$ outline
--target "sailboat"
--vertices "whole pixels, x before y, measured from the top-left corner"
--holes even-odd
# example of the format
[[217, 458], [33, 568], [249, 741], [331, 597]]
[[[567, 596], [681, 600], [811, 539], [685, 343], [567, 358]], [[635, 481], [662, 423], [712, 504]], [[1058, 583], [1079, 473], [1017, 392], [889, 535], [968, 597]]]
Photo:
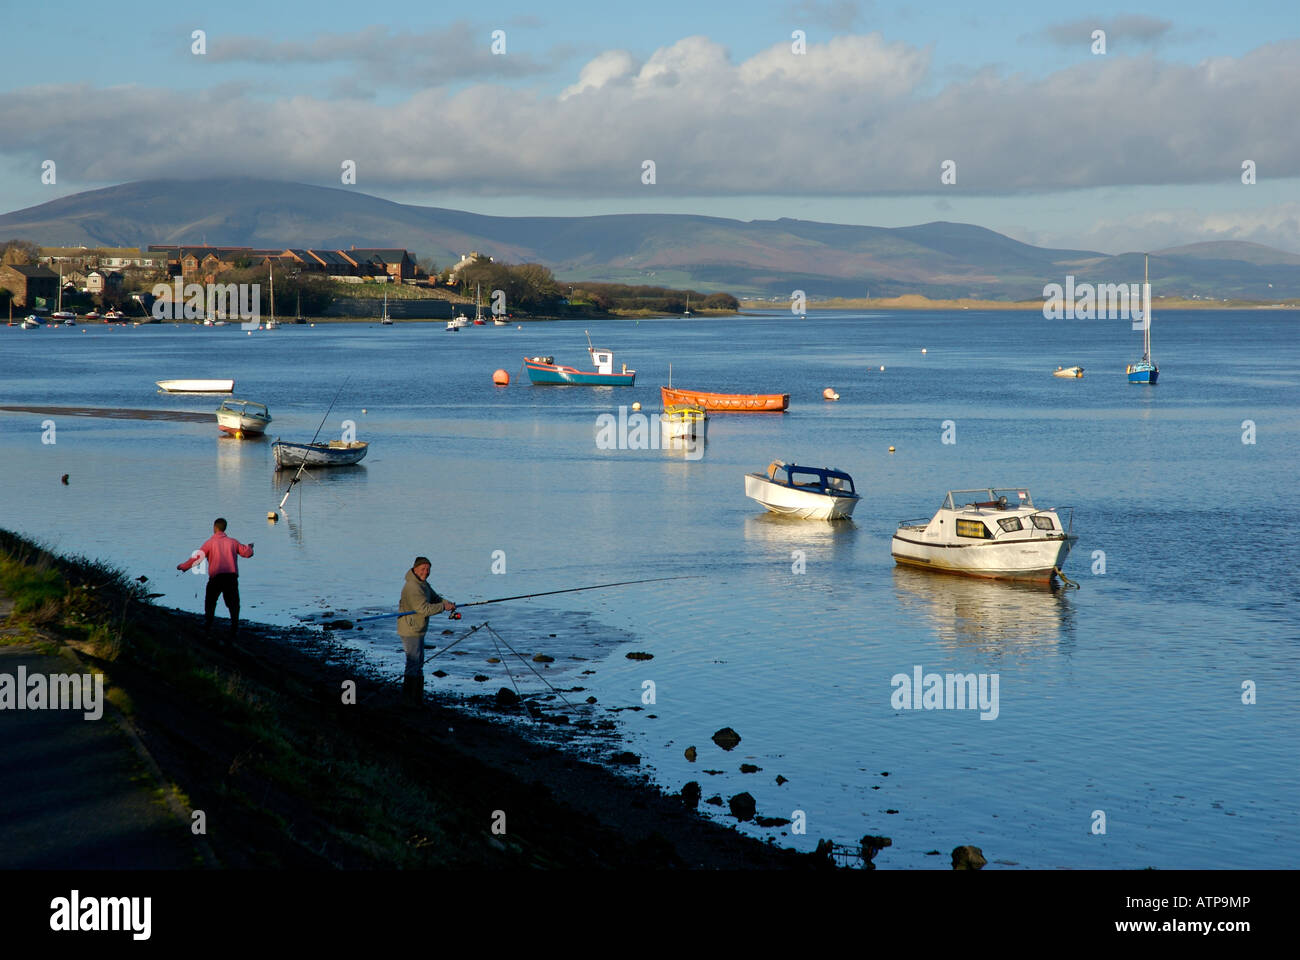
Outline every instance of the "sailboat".
[[270, 280], [270, 316], [263, 324], [261, 329], [268, 330], [276, 329], [279, 325], [275, 319], [274, 310], [274, 287], [273, 266], [268, 263], [268, 272]]
[[62, 266], [60, 265], [58, 297], [57, 308], [55, 312], [51, 314], [50, 318], [56, 325], [61, 322], [66, 325], [75, 325], [75, 313], [71, 311], [66, 311], [62, 309], [63, 282], [62, 275]]
[[388, 299], [386, 290], [385, 290], [382, 315], [380, 321], [381, 325], [392, 325], [394, 321], [390, 317], [388, 313], [387, 302]]
[[689, 291], [686, 297], [686, 305], [684, 317], [690, 317], [691, 313], [690, 308]]
[[294, 322], [296, 324], [305, 324], [307, 321], [301, 316], [301, 294], [299, 290], [297, 297], [297, 305], [296, 314]]
[[1143, 357], [1137, 362], [1127, 366], [1127, 378], [1130, 383], [1142, 383], [1157, 384], [1159, 369], [1151, 358], [1151, 333], [1152, 311], [1150, 306], [1149, 265], [1149, 253], [1144, 260], [1144, 291], [1146, 295], [1146, 313], [1143, 319]]
[[482, 315], [480, 296], [480, 285], [476, 283], [476, 313], [473, 321], [474, 325], [485, 325], [485, 321]]

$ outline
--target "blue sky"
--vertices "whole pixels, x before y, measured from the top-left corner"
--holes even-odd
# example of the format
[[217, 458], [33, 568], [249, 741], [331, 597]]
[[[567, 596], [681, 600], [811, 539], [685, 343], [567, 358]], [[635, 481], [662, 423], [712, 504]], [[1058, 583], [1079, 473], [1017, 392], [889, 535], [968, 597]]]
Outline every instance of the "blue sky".
[[[444, 4], [254, 3], [235, 1], [204, 10], [171, 3], [51, 3], [11, 8], [0, 76], [0, 211], [14, 210], [94, 187], [159, 176], [248, 175], [338, 186], [343, 161], [357, 163], [356, 190], [396, 200], [504, 215], [689, 212], [748, 219], [788, 217], [892, 226], [942, 219], [978, 223], [1030, 242], [1115, 252], [1214, 239], [1250, 239], [1300, 252], [1300, 133], [1293, 119], [1300, 92], [1300, 3], [928, 3], [922, 6], [847, 0], [736, 3], [594, 2]], [[1107, 54], [1092, 53], [1091, 30], [1107, 30]], [[1257, 184], [1241, 184], [1240, 162], [1257, 163]], [[492, 30], [505, 30], [505, 55], [491, 54]], [[44, 160], [56, 162], [57, 183], [40, 182]], [[940, 183], [941, 164], [955, 162], [956, 184]], [[656, 183], [640, 182], [645, 159], [656, 163]], [[206, 31], [206, 53], [191, 52], [195, 29]], [[794, 30], [805, 30], [807, 53], [791, 50]]]

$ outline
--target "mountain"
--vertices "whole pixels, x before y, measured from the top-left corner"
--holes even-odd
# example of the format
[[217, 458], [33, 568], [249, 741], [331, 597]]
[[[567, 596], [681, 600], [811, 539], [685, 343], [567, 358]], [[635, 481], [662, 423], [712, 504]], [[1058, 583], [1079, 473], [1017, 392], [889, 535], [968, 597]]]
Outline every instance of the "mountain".
[[[254, 179], [146, 180], [77, 194], [0, 216], [0, 237], [27, 239], [43, 245], [138, 246], [160, 243], [335, 248], [402, 247], [445, 266], [473, 249], [508, 262], [540, 262], [562, 278], [673, 285], [750, 295], [786, 297], [799, 288], [810, 297], [921, 294], [936, 298], [1028, 299], [1041, 297], [1046, 283], [1064, 283], [1068, 273], [1079, 283], [1141, 283], [1143, 255], [1034, 247], [976, 225], [941, 222], [898, 228], [846, 225], [787, 219], [746, 221], [691, 215], [623, 214], [589, 217], [495, 217], [448, 209], [399, 204], [351, 190]], [[1272, 300], [1300, 297], [1300, 256], [1249, 242], [1223, 241], [1178, 247], [1152, 254], [1152, 281], [1156, 294]]]

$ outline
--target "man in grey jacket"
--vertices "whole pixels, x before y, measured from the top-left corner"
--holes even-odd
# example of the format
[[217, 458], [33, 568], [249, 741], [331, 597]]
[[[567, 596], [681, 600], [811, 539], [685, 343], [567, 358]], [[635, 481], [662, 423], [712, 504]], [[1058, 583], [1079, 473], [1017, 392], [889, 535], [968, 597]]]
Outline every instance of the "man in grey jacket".
[[398, 631], [406, 656], [403, 695], [408, 701], [418, 703], [423, 702], [423, 687], [424, 641], [430, 617], [444, 611], [454, 611], [455, 604], [439, 596], [426, 581], [432, 567], [430, 559], [417, 555], [411, 569], [407, 571], [399, 603], [399, 610], [411, 612], [398, 618]]

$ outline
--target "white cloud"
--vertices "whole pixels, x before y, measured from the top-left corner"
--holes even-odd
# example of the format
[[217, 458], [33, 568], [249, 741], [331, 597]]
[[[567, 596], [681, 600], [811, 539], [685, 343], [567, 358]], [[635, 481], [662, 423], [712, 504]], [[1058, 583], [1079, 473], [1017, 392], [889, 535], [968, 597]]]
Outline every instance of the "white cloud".
[[[5, 159], [58, 159], [61, 179], [126, 180], [159, 176], [240, 175], [335, 183], [342, 159], [358, 160], [359, 189], [408, 188], [557, 196], [740, 195], [850, 196], [928, 194], [990, 196], [1101, 186], [1225, 183], [1239, 177], [1242, 159], [1254, 159], [1262, 179], [1300, 175], [1300, 125], [1288, 122], [1300, 97], [1300, 41], [1279, 42], [1240, 56], [1182, 65], [1147, 56], [1094, 58], [1039, 79], [983, 71], [929, 94], [930, 51], [870, 35], [834, 37], [796, 56], [785, 41], [736, 63], [724, 47], [705, 37], [687, 37], [638, 61], [626, 50], [601, 53], [559, 94], [496, 84], [474, 84], [452, 92], [432, 85], [396, 103], [366, 102], [367, 84], [354, 85], [350, 98], [330, 99], [314, 89], [278, 98], [261, 85], [179, 93], [164, 88], [45, 85], [14, 90], [0, 102]], [[957, 186], [940, 186], [940, 164], [949, 158], [957, 163]], [[640, 184], [641, 162], [656, 160], [657, 185]]]

